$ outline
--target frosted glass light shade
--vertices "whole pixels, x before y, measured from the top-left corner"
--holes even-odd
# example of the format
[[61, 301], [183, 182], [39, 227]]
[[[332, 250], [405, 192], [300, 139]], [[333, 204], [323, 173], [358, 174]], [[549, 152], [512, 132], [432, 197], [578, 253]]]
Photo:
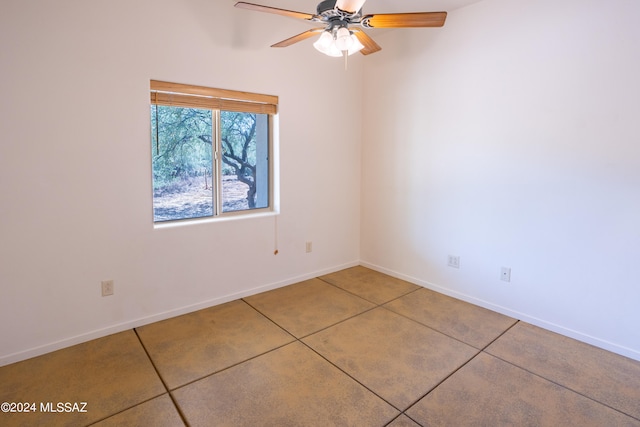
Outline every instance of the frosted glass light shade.
[[326, 55], [334, 57], [342, 57], [342, 50], [346, 50], [348, 55], [352, 55], [365, 47], [360, 42], [355, 35], [351, 34], [347, 28], [341, 28], [337, 31], [335, 40], [331, 32], [332, 31], [324, 31], [313, 45], [317, 50]]
[[352, 34], [350, 37], [354, 41], [349, 49], [348, 54], [351, 55], [354, 53], [358, 52], [364, 48], [364, 46], [355, 35]]
[[316, 49], [321, 52], [324, 53], [328, 50], [333, 43], [333, 39], [332, 34], [326, 31], [323, 31], [321, 35], [315, 43], [313, 44]]
[[353, 40], [351, 36], [350, 32], [346, 27], [341, 27], [336, 34], [335, 44], [339, 51], [348, 51], [353, 44]]

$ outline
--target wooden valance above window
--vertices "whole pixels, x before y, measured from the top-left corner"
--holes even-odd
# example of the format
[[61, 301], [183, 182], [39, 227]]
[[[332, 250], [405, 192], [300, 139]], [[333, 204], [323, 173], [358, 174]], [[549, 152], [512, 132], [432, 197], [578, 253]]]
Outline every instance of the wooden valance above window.
[[229, 90], [151, 80], [150, 85], [151, 104], [192, 108], [198, 108], [264, 114], [277, 114], [278, 106], [278, 97], [276, 96]]

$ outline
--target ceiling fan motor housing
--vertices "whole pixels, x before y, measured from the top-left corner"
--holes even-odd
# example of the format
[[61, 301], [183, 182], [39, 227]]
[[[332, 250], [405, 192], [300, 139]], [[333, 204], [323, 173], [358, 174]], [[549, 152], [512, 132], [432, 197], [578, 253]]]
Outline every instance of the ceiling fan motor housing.
[[325, 22], [329, 22], [337, 20], [346, 21], [347, 23], [351, 22], [355, 22], [360, 16], [360, 11], [353, 13], [347, 12], [340, 9], [336, 7], [337, 0], [324, 0], [318, 4], [317, 9], [317, 15]]
[[321, 2], [320, 2], [317, 7], [317, 13], [318, 15], [322, 15], [326, 12], [333, 10], [335, 8], [336, 0], [325, 0]]

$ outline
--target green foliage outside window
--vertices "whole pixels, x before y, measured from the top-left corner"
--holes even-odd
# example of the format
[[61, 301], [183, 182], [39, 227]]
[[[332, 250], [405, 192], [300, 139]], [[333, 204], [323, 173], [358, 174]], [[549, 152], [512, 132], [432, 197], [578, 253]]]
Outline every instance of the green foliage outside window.
[[[266, 120], [266, 115], [238, 112], [220, 111], [218, 126], [215, 111], [206, 109], [151, 105], [151, 130], [154, 203], [154, 221], [161, 221], [201, 217], [214, 215], [216, 205], [215, 200], [219, 197], [222, 212], [227, 212], [268, 207], [268, 186], [260, 185], [260, 181], [268, 182], [268, 150], [258, 149], [259, 141], [266, 146], [268, 139], [266, 134], [259, 138], [257, 130], [259, 118]], [[220, 151], [220, 162], [216, 163], [214, 156], [215, 151]], [[220, 130], [218, 140], [217, 125]]]

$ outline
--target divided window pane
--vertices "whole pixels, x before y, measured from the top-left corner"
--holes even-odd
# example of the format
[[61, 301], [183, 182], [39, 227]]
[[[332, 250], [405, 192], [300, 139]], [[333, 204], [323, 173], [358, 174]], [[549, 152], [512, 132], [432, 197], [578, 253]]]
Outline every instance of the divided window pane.
[[213, 105], [208, 98], [182, 95], [180, 104], [166, 102], [167, 98], [176, 100], [174, 95], [154, 92], [152, 80], [151, 130], [153, 184], [153, 202], [154, 222], [211, 217], [233, 212], [270, 209], [271, 203], [271, 171], [270, 114], [255, 112], [266, 108], [260, 103], [251, 112], [220, 110], [212, 108], [195, 108], [185, 104], [185, 99], [197, 99], [196, 105]]
[[213, 216], [214, 212], [212, 175], [213, 177], [212, 135], [213, 115], [211, 110], [151, 105], [151, 116], [154, 222], [162, 221]]
[[222, 211], [227, 212], [268, 207], [269, 192], [268, 135], [268, 117], [264, 114], [243, 113], [222, 111], [221, 116], [222, 176]]

